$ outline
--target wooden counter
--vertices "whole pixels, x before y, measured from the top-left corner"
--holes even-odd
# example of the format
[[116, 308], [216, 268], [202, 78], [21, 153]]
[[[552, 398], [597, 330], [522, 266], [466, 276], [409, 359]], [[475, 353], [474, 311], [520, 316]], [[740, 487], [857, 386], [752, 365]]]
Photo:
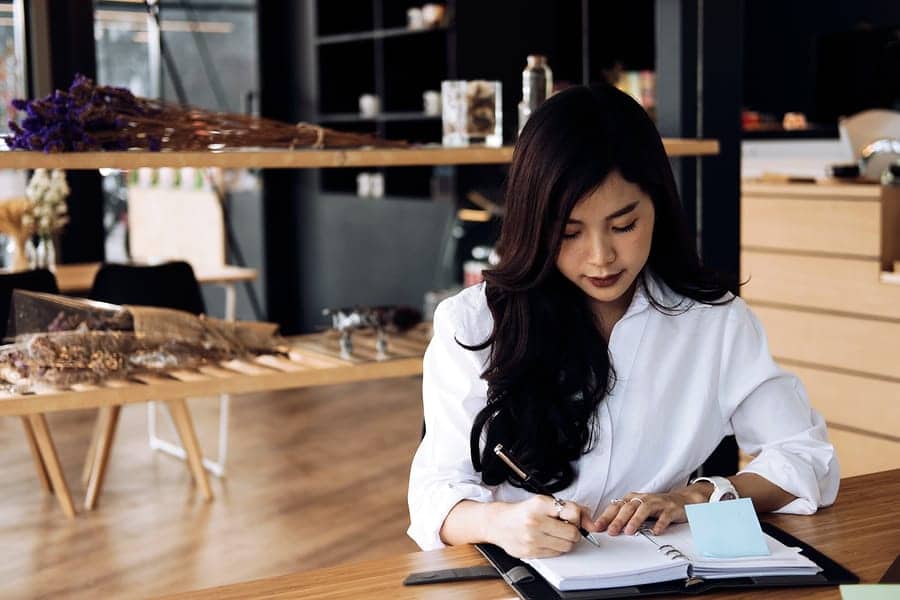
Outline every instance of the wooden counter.
[[[0, 151], [0, 169], [58, 168], [71, 170], [108, 168], [119, 169], [174, 167], [267, 168], [312, 168], [484, 164], [501, 164], [510, 162], [513, 150], [511, 146], [496, 148], [481, 147], [447, 148], [440, 146], [425, 146], [402, 149], [300, 150], [266, 149], [248, 149], [217, 151], [171, 151], [155, 152], [143, 151], [73, 152], [49, 154], [25, 151]], [[662, 141], [669, 156], [701, 156], [719, 154], [719, 144], [717, 140], [667, 138]]]
[[[249, 598], [285, 599], [292, 598], [319, 599], [382, 598], [394, 600], [411, 599], [514, 599], [517, 595], [500, 579], [404, 587], [401, 581], [411, 572], [487, 564], [473, 546], [461, 546], [436, 551], [415, 553], [229, 585], [169, 596], [168, 600], [233, 600]], [[764, 518], [813, 546], [855, 573], [866, 583], [877, 582], [900, 550], [900, 527], [890, 526], [900, 521], [900, 503], [895, 501], [900, 493], [900, 469], [843, 480], [842, 488], [835, 505], [812, 516], [768, 516]], [[776, 598], [805, 600], [820, 599], [840, 600], [838, 587], [821, 587], [733, 591], [703, 594], [703, 598], [737, 600], [765, 600]], [[686, 598], [679, 595], [653, 598]]]
[[781, 365], [801, 377], [813, 405], [826, 417], [844, 474], [858, 474], [900, 466], [900, 285], [891, 284], [892, 274], [882, 273], [881, 259], [883, 219], [881, 187], [874, 184], [850, 184], [826, 181], [815, 184], [765, 184], [745, 182], [742, 187], [741, 228], [741, 280], [746, 282], [740, 293], [764, 323], [771, 351]]

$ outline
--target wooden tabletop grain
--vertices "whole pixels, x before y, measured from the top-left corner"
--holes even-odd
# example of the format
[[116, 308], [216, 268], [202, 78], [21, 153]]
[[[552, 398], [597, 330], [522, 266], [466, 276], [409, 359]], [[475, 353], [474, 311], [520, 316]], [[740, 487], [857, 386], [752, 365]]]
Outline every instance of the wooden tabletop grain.
[[[293, 598], [318, 599], [384, 598], [397, 599], [505, 599], [517, 597], [501, 580], [491, 580], [404, 587], [401, 582], [410, 572], [487, 564], [473, 546], [462, 546], [429, 552], [422, 552], [245, 582], [174, 595], [165, 598], [183, 600], [226, 600], [250, 598], [283, 599]], [[815, 547], [857, 574], [863, 583], [876, 583], [900, 551], [900, 469], [845, 479], [836, 504], [812, 516], [770, 515], [763, 518]], [[726, 598], [730, 600], [765, 600], [773, 598], [786, 598], [802, 600], [837, 600], [841, 597], [837, 587], [821, 588], [792, 588], [703, 594], [704, 598]]]

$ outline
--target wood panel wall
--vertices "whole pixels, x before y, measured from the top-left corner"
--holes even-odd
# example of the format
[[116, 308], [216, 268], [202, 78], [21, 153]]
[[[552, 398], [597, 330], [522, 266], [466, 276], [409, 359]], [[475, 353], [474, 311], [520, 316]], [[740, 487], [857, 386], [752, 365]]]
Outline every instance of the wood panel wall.
[[778, 362], [801, 378], [813, 404], [827, 419], [831, 438], [837, 449], [843, 477], [900, 467], [900, 285], [880, 281], [883, 215], [880, 186], [823, 182], [815, 184], [767, 184], [748, 182], [742, 183], [741, 248], [742, 295], [766, 327], [771, 351]]

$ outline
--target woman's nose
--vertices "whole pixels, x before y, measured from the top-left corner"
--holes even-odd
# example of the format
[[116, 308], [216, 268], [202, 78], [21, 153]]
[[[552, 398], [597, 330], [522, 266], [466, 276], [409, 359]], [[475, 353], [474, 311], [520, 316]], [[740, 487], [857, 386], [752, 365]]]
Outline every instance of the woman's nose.
[[592, 245], [592, 251], [591, 255], [592, 261], [596, 264], [612, 264], [616, 259], [616, 253], [612, 243], [604, 236], [599, 236], [594, 239]]

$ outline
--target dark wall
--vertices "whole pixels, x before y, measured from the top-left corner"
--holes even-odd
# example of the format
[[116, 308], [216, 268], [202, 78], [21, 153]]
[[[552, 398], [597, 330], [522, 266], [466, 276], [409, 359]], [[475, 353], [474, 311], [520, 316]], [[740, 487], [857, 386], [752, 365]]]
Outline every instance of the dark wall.
[[[77, 72], [95, 78], [96, 69], [93, 26], [94, 21], [92, 0], [69, 0], [65, 2], [46, 2], [46, 11], [29, 15], [28, 36], [49, 36], [49, 55], [28, 56], [31, 72], [41, 68], [35, 62], [42, 61], [49, 63], [50, 84], [53, 89], [67, 89]], [[71, 191], [68, 201], [69, 222], [61, 235], [60, 261], [66, 263], [90, 262], [104, 260], [103, 202], [100, 176], [97, 171], [68, 171], [67, 178]]]
[[[854, 60], [844, 60], [856, 45], [851, 39], [844, 48], [835, 48], [834, 43], [841, 44], [840, 37], [852, 34], [860, 40], [864, 31], [900, 27], [900, 3], [895, 0], [794, 0], [788, 3], [781, 0], [751, 0], [745, 3], [744, 34], [744, 106], [754, 110], [772, 113], [779, 117], [786, 111], [802, 111], [818, 122], [833, 123], [836, 115], [863, 108], [850, 96], [847, 101], [833, 102], [835, 94], [852, 91], [875, 80], [876, 49], [862, 53]], [[832, 60], [823, 65], [819, 61], [824, 52], [834, 54]], [[899, 78], [900, 74], [896, 71], [884, 77]]]

